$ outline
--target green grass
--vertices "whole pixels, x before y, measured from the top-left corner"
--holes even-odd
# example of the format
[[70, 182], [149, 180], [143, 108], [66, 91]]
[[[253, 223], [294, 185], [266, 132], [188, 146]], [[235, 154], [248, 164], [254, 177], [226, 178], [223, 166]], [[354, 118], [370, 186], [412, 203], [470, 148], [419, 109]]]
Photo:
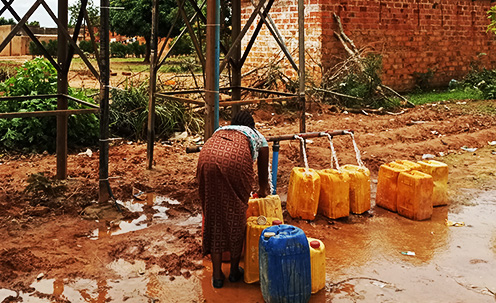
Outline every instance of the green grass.
[[480, 91], [472, 90], [460, 90], [456, 90], [442, 91], [438, 91], [415, 93], [411, 94], [407, 96], [407, 99], [416, 105], [419, 105], [427, 103], [433, 103], [441, 101], [464, 100], [481, 100], [483, 99], [482, 95]]
[[[168, 73], [190, 73], [190, 68], [196, 73], [201, 73], [201, 64], [196, 62], [196, 58], [192, 55], [190, 56], [183, 56], [171, 57], [166, 60], [164, 64], [160, 67], [159, 72]], [[149, 64], [145, 64], [142, 58], [137, 58], [132, 57], [128, 58], [110, 58], [110, 68], [114, 71], [126, 71], [134, 73], [144, 72], [148, 72], [150, 68]], [[79, 58], [74, 58], [71, 67], [72, 70], [86, 70], [87, 68], [84, 62]], [[96, 59], [93, 58], [89, 60], [96, 68], [97, 64]]]

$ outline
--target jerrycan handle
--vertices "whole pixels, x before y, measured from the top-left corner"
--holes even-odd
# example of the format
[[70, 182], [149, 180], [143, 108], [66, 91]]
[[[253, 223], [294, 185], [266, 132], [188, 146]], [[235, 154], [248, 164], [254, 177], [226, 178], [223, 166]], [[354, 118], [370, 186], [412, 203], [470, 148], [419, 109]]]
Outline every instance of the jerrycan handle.
[[362, 162], [361, 157], [360, 150], [359, 150], [355, 140], [354, 134], [352, 131], [348, 131], [347, 130], [343, 131], [344, 134], [348, 134], [351, 136], [356, 156], [356, 159], [359, 167], [365, 167], [364, 163]]

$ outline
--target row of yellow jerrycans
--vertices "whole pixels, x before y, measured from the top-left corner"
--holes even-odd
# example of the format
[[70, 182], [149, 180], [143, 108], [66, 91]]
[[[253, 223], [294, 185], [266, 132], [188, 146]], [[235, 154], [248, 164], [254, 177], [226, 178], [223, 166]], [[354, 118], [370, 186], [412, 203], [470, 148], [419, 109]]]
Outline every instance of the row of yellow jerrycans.
[[313, 220], [318, 212], [329, 218], [334, 219], [348, 216], [350, 212], [356, 214], [361, 214], [369, 210], [371, 206], [370, 197], [370, 170], [363, 166], [351, 165], [343, 165], [339, 170], [333, 169], [316, 170], [297, 167], [293, 168], [290, 177], [286, 207], [291, 217], [309, 220]]
[[447, 187], [448, 177], [448, 168], [447, 164], [433, 160], [424, 160], [416, 162], [405, 160], [399, 160], [381, 165], [379, 170], [376, 199], [376, 205], [397, 213], [407, 218], [414, 220], [423, 220], [430, 219], [432, 215], [434, 206], [442, 206], [448, 203]]
[[[247, 220], [247, 228], [245, 242], [244, 267], [244, 281], [247, 283], [254, 283], [259, 281], [259, 241], [262, 231], [266, 228], [276, 224], [282, 224], [283, 222], [282, 217], [250, 216]], [[307, 237], [310, 250], [311, 276], [311, 281], [312, 295], [325, 287], [325, 246], [323, 242], [314, 238]]]

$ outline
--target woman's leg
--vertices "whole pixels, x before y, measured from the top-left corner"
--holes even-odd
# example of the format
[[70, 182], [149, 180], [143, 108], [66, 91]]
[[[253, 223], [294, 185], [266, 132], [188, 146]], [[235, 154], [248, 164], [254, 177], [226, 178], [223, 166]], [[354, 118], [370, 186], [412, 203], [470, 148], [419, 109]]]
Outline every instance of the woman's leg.
[[222, 266], [222, 253], [213, 253], [211, 254], [213, 273], [213, 279], [218, 280], [219, 280], [223, 279]]
[[232, 256], [231, 259], [231, 263], [230, 272], [230, 276], [234, 276], [235, 277], [239, 276], [240, 272], [239, 273], [239, 268], [240, 256], [233, 258]]

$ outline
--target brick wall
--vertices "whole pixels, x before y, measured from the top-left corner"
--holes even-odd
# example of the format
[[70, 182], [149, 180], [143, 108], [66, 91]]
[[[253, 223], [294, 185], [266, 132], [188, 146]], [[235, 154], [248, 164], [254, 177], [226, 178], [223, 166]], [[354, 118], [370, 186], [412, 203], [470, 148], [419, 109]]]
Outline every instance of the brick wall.
[[[307, 54], [307, 65], [313, 65], [316, 72], [317, 62], [327, 68], [334, 65], [347, 56], [343, 47], [332, 33], [338, 28], [332, 16], [333, 12], [340, 16], [346, 33], [358, 47], [366, 47], [370, 51], [382, 54], [383, 66], [383, 82], [402, 92], [413, 88], [415, 84], [413, 73], [426, 73], [429, 69], [435, 71], [434, 76], [431, 82], [434, 86], [444, 86], [452, 79], [460, 79], [469, 71], [471, 62], [479, 59], [487, 68], [496, 68], [496, 38], [494, 34], [486, 32], [488, 21], [486, 13], [495, 4], [488, 0], [333, 0], [305, 0], [305, 43]], [[297, 0], [275, 1], [271, 15], [294, 54], [297, 60]], [[267, 29], [260, 33], [258, 41], [246, 63], [259, 64], [263, 60], [268, 61], [268, 54], [274, 54], [279, 50]], [[243, 14], [245, 21], [254, 7], [248, 2], [243, 2], [244, 7]], [[484, 52], [486, 56], [477, 56]]]

